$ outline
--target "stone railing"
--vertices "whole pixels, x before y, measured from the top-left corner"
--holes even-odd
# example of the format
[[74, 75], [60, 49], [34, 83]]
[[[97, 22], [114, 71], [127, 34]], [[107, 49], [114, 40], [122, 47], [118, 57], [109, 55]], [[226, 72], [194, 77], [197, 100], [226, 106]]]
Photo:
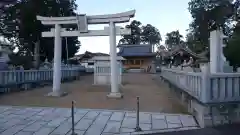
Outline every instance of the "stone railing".
[[205, 72], [190, 72], [184, 71], [165, 68], [161, 68], [161, 77], [175, 87], [170, 87], [173, 92], [177, 94], [184, 106], [186, 106], [189, 112], [193, 114], [201, 127], [204, 127], [224, 124], [228, 124], [236, 122], [240, 122], [240, 73], [222, 73], [212, 74]]
[[[51, 69], [44, 69], [42, 70], [18, 70], [4, 71], [0, 71], [0, 92], [10, 92], [13, 88], [16, 89], [25, 89], [23, 90], [29, 89], [38, 85], [47, 84], [51, 84], [53, 79], [53, 70]], [[77, 67], [73, 67], [75, 68], [63, 69], [62, 70], [62, 76], [61, 80], [64, 81], [76, 79], [81, 75], [85, 73], [85, 68]]]
[[204, 103], [209, 103], [230, 102], [240, 102], [240, 73], [224, 73], [212, 74], [208, 74], [201, 72], [189, 72], [164, 68], [162, 68], [161, 76], [177, 87], [184, 91], [201, 102]]
[[[211, 74], [209, 77], [208, 81], [209, 81], [207, 89], [209, 89], [209, 95], [208, 100], [210, 103], [225, 102], [240, 102], [240, 73], [222, 73], [220, 74]], [[205, 81], [207, 81], [206, 79]]]
[[188, 93], [190, 95], [199, 100], [203, 102], [205, 102], [204, 99], [203, 91], [204, 87], [203, 86], [202, 77], [201, 73], [193, 73], [195, 72], [190, 73], [178, 70], [175, 70], [162, 68], [161, 72], [161, 76], [172, 84], [184, 91]]

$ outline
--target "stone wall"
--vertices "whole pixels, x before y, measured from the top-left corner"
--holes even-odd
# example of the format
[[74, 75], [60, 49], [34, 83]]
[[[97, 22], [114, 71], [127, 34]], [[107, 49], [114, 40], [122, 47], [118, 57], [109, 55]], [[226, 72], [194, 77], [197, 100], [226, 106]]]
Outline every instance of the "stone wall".
[[235, 123], [239, 123], [240, 121], [240, 103], [225, 103], [209, 104], [205, 104], [201, 103], [197, 100], [193, 98], [186, 93], [175, 87], [171, 87], [172, 92], [179, 98], [180, 98], [182, 103], [188, 110], [188, 112], [195, 116], [195, 118], [198, 123], [200, 127], [209, 127], [219, 125]]
[[233, 123], [240, 122], [240, 104], [222, 104], [204, 105], [200, 103], [199, 103], [195, 100], [191, 100], [191, 110], [194, 112], [192, 112], [201, 127], [206, 127], [220, 125], [225, 124], [229, 124]]

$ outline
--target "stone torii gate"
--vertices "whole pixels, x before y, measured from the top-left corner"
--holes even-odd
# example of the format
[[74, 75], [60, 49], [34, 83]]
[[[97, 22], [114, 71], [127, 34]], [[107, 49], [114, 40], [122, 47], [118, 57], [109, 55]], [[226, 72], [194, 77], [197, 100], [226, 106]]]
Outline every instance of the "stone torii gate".
[[[111, 93], [107, 97], [119, 98], [123, 96], [119, 91], [117, 71], [116, 39], [116, 35], [127, 35], [131, 34], [131, 29], [123, 29], [114, 25], [117, 23], [122, 23], [129, 22], [130, 18], [134, 17], [135, 13], [135, 9], [131, 11], [121, 13], [104, 15], [98, 15], [86, 16], [85, 14], [81, 14], [76, 16], [66, 17], [47, 17], [37, 16], [37, 20], [40, 20], [43, 25], [55, 26], [49, 31], [42, 32], [42, 37], [54, 37], [54, 60], [53, 85], [52, 92], [48, 96], [60, 96], [64, 95], [64, 91], [60, 89], [61, 79], [61, 54], [62, 50], [61, 37], [72, 37], [79, 36], [77, 37], [100, 36], [110, 36], [110, 42], [111, 76]], [[105, 27], [104, 30], [88, 30], [88, 24], [109, 24], [109, 27]], [[60, 26], [64, 25], [69, 24], [78, 26], [78, 30], [68, 30]]]

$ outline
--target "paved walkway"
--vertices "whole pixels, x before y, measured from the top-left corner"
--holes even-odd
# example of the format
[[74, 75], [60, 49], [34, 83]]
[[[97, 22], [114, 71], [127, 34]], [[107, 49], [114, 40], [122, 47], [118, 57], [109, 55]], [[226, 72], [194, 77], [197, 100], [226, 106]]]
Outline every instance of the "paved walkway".
[[0, 96], [0, 105], [6, 105], [29, 106], [56, 107], [62, 107], [67, 108], [71, 107], [71, 101], [74, 100], [76, 101], [76, 107], [82, 108], [97, 109], [125, 110], [131, 111], [135, 110], [136, 106], [136, 96], [140, 96], [140, 111], [153, 112], [176, 113], [186, 113], [186, 110], [172, 93], [170, 93], [168, 88], [164, 83], [157, 82], [153, 79], [151, 74], [132, 73], [128, 73], [123, 75], [123, 86], [121, 90], [124, 95], [124, 98], [119, 100], [106, 98], [106, 96], [110, 91], [110, 86], [93, 86], [93, 76], [84, 76], [79, 80], [74, 82], [66, 83], [62, 84], [61, 88], [69, 93], [67, 96], [59, 98], [54, 98], [43, 96], [52, 91], [52, 86], [49, 86], [42, 88], [35, 89], [27, 91], [5, 94]]
[[[71, 109], [67, 108], [47, 108], [31, 107], [33, 108], [25, 107], [20, 107], [0, 106], [0, 135], [70, 135], [71, 123]], [[136, 125], [136, 114], [133, 112], [105, 110], [78, 109], [75, 109], [75, 128], [78, 135], [111, 135], [115, 134], [130, 135], [130, 134], [134, 135], [134, 129]], [[188, 115], [167, 114], [161, 113], [154, 113], [140, 112], [140, 126], [144, 132], [154, 132], [172, 130], [177, 130], [196, 129], [197, 125], [194, 120], [192, 116]]]

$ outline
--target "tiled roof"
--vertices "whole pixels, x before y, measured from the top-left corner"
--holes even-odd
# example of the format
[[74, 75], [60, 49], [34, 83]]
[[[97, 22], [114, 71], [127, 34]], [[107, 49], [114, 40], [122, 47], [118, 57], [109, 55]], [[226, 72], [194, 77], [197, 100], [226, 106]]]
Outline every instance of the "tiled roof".
[[[94, 61], [109, 61], [111, 59], [110, 56], [95, 56], [89, 60], [92, 61], [90, 60]], [[116, 59], [120, 61], [125, 60], [123, 57], [119, 56], [118, 55]]]
[[119, 56], [124, 56], [122, 57], [131, 56], [155, 56], [155, 54], [156, 53], [152, 52], [152, 45], [120, 45], [118, 46], [120, 50], [118, 53]]
[[201, 59], [206, 58], [204, 56], [197, 54], [188, 48], [187, 48], [183, 46], [177, 46], [177, 47], [173, 49], [173, 50], [169, 52], [169, 56], [174, 56], [181, 52], [182, 51], [183, 51], [193, 56], [194, 57]]
[[169, 57], [174, 56], [178, 54], [182, 51], [188, 54], [189, 54], [194, 57], [198, 59], [197, 60], [196, 62], [199, 63], [204, 63], [209, 61], [207, 57], [206, 58], [206, 53], [207, 55], [208, 51], [204, 51], [204, 52], [198, 54], [194, 52], [188, 48], [182, 46], [178, 46], [171, 51], [163, 50], [157, 51], [157, 55], [160, 56], [161, 56], [165, 58], [171, 58]]
[[109, 56], [109, 54], [102, 53], [98, 52], [99, 53], [94, 53], [87, 51], [83, 54], [76, 55], [73, 57], [69, 59], [74, 59], [81, 60], [87, 58], [85, 59], [89, 59], [95, 56]]

